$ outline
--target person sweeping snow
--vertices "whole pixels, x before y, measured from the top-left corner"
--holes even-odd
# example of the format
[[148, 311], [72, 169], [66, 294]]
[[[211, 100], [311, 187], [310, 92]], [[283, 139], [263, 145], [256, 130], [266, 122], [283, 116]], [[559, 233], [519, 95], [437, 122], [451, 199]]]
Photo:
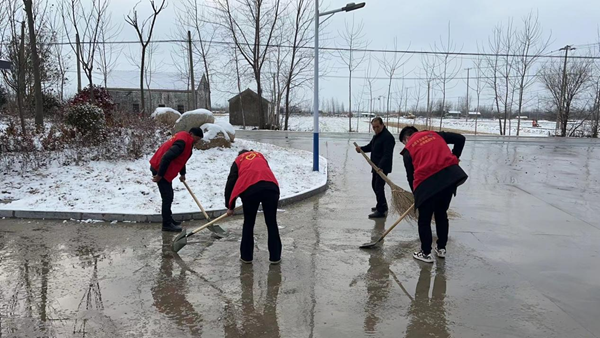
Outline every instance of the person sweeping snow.
[[[356, 152], [360, 153], [361, 150], [366, 153], [371, 153], [371, 160], [386, 176], [392, 172], [393, 156], [393, 150], [396, 144], [394, 137], [385, 126], [381, 117], [375, 117], [371, 123], [375, 134], [370, 143], [362, 147], [356, 147]], [[372, 173], [372, 188], [375, 194], [377, 205], [371, 209], [374, 212], [367, 217], [371, 218], [385, 218], [388, 210], [388, 206], [385, 194], [385, 182], [373, 168]]]
[[[405, 146], [401, 153], [406, 170], [408, 182], [415, 198], [415, 207], [418, 211], [418, 228], [421, 245], [421, 250], [413, 254], [414, 259], [430, 263], [434, 262], [431, 256], [432, 242], [431, 220], [435, 216], [436, 228], [438, 238], [435, 252], [439, 258], [445, 258], [449, 227], [447, 212], [452, 198], [456, 193], [457, 188], [467, 180], [468, 176], [458, 164], [465, 142], [465, 137], [460, 134], [447, 132], [419, 131], [414, 126], [408, 126], [403, 128], [399, 136], [400, 140]], [[454, 146], [451, 152], [447, 144], [453, 144]]]
[[161, 195], [162, 201], [161, 213], [162, 217], [162, 231], [182, 232], [181, 223], [175, 221], [172, 217], [171, 206], [174, 198], [172, 183], [173, 180], [179, 173], [181, 182], [185, 181], [186, 169], [186, 164], [192, 154], [193, 146], [199, 142], [203, 137], [202, 129], [198, 128], [191, 128], [189, 132], [182, 131], [177, 133], [170, 139], [162, 144], [150, 160], [151, 170], [153, 176], [152, 180], [157, 183]]
[[240, 249], [240, 259], [243, 263], [250, 264], [253, 260], [254, 238], [253, 231], [259, 206], [261, 202], [268, 233], [268, 250], [271, 264], [279, 264], [281, 259], [282, 244], [279, 234], [276, 216], [280, 194], [279, 185], [265, 158], [261, 153], [243, 149], [238, 155], [231, 167], [225, 190], [225, 205], [228, 209], [227, 214], [233, 216], [236, 199], [241, 197], [243, 205], [244, 219]]

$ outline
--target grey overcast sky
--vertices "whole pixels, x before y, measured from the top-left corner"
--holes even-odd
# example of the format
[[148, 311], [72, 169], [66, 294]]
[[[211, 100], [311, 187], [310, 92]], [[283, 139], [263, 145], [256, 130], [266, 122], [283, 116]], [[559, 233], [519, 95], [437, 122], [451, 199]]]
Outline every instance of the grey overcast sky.
[[[567, 44], [579, 46], [573, 55], [581, 55], [590, 52], [590, 43], [598, 43], [598, 29], [600, 22], [600, 1], [580, 0], [506, 0], [502, 1], [480, 0], [423, 0], [415, 1], [369, 0], [365, 8], [349, 13], [339, 13], [332, 17], [322, 32], [323, 46], [332, 47], [344, 45], [337, 32], [344, 30], [344, 21], [364, 22], [364, 35], [369, 47], [376, 49], [392, 49], [394, 36], [398, 38], [398, 48], [429, 51], [435, 42], [446, 36], [449, 22], [451, 27], [451, 35], [458, 51], [477, 52], [477, 43], [485, 45], [495, 26], [512, 18], [516, 27], [520, 27], [522, 18], [532, 11], [538, 14], [544, 37], [552, 36], [548, 52], [555, 51], [552, 55], [561, 55], [557, 50]], [[329, 56], [322, 66], [330, 71], [321, 78], [321, 102], [335, 99], [348, 105], [347, 73], [339, 59]], [[175, 12], [180, 3], [176, 0], [168, 0], [168, 7], [158, 19], [154, 39], [168, 39], [173, 37], [177, 24]], [[157, 72], [175, 72], [171, 55], [172, 44], [159, 44], [156, 58], [158, 65]], [[111, 7], [113, 22], [122, 23], [127, 13], [139, 0], [112, 0]], [[421, 55], [414, 55], [404, 68], [407, 77], [412, 78], [422, 76]], [[465, 95], [466, 81], [457, 78], [452, 84], [447, 96], [449, 101], [456, 102], [457, 98]], [[216, 83], [217, 90], [214, 94], [213, 103], [224, 104], [233, 88], [228, 83]], [[356, 78], [353, 82], [353, 96], [358, 97], [365, 86], [364, 78], [366, 66], [366, 59], [356, 72]], [[132, 40], [136, 38], [134, 30], [129, 25], [124, 25], [118, 40]], [[387, 95], [387, 81], [379, 79], [374, 87], [374, 96]], [[343, 7], [346, 1], [327, 0], [321, 2], [321, 10]], [[473, 67], [473, 56], [461, 59], [459, 78], [467, 77], [464, 68]], [[135, 66], [124, 57], [120, 57], [116, 70], [134, 70]], [[412, 92], [416, 86], [422, 86], [422, 96], [425, 92], [424, 81], [406, 80], [404, 84]], [[299, 95], [304, 99], [303, 104], [307, 106], [312, 102], [312, 85]], [[147, 0], [142, 0], [138, 7], [141, 18], [150, 13], [150, 7]], [[547, 95], [537, 83], [530, 90], [530, 97]], [[403, 81], [395, 80], [393, 97], [397, 97]], [[206, 0], [207, 6], [214, 6], [213, 0]], [[373, 66], [377, 73], [378, 63], [373, 59]], [[489, 94], [483, 104], [491, 104]], [[414, 98], [410, 98], [407, 105], [414, 105]], [[377, 76], [385, 77], [380, 69]], [[368, 95], [365, 91], [363, 102], [367, 100]], [[130, 46], [132, 51], [137, 51], [136, 46]], [[249, 80], [246, 86], [254, 87]], [[396, 77], [403, 77], [402, 70]], [[363, 109], [367, 103], [362, 103]], [[439, 97], [439, 93], [433, 95]]]

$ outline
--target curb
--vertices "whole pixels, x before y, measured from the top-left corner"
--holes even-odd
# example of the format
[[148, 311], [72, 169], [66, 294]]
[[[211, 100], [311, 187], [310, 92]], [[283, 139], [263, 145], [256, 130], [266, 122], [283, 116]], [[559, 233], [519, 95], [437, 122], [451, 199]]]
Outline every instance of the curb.
[[[110, 222], [112, 221], [125, 222], [148, 223], [160, 223], [162, 219], [160, 214], [136, 214], [114, 213], [76, 212], [48, 211], [12, 210], [0, 210], [0, 218], [40, 219], [59, 220], [98, 220]], [[329, 171], [327, 165], [326, 170], [327, 179], [323, 185], [286, 198], [280, 199], [279, 206], [289, 205], [304, 200], [322, 193], [328, 189]], [[173, 213], [173, 217], [176, 221], [205, 220], [204, 215], [199, 212], [177, 213]], [[213, 219], [225, 213], [227, 209], [217, 209], [213, 210], [206, 210], [206, 213]], [[236, 212], [237, 215], [242, 212]]]

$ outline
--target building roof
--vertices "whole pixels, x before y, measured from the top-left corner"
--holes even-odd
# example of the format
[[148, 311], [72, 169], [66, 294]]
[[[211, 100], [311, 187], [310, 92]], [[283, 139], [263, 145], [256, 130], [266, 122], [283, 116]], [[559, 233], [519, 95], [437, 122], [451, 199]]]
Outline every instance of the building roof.
[[[188, 79], [183, 77], [182, 74], [175, 72], [153, 72], [151, 78], [150, 89], [157, 90], [173, 90], [188, 91]], [[114, 70], [109, 75], [107, 81], [107, 88], [133, 89], [138, 90], [139, 88], [140, 72], [136, 70], [134, 71], [130, 70], [126, 71], [120, 70]], [[198, 74], [194, 81], [198, 81], [203, 78], [203, 74]], [[96, 83], [103, 83], [103, 79], [95, 79]], [[146, 89], [149, 86], [145, 86]]]
[[[249, 88], [247, 88], [247, 89], [229, 99], [228, 102], [231, 102], [232, 100], [239, 99], [237, 98], [241, 95], [245, 96], [246, 95], [250, 95], [256, 97], [258, 97], [258, 94]], [[262, 99], [268, 103], [270, 103], [270, 101], [269, 101], [263, 97]]]

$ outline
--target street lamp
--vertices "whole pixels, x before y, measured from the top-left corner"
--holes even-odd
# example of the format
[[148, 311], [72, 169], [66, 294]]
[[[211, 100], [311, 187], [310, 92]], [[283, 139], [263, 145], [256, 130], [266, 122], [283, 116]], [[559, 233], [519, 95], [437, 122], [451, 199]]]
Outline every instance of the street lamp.
[[320, 23], [319, 21], [321, 16], [328, 16], [324, 21], [336, 13], [344, 11], [344, 12], [348, 12], [362, 8], [367, 4], [364, 2], [356, 4], [354, 3], [349, 3], [344, 7], [337, 9], [320, 13], [319, 10], [318, 0], [315, 0], [315, 29], [314, 64], [314, 89], [313, 112], [314, 121], [313, 134], [313, 171], [319, 171], [319, 95], [318, 97], [319, 87], [318, 85], [319, 81], [319, 27]]

